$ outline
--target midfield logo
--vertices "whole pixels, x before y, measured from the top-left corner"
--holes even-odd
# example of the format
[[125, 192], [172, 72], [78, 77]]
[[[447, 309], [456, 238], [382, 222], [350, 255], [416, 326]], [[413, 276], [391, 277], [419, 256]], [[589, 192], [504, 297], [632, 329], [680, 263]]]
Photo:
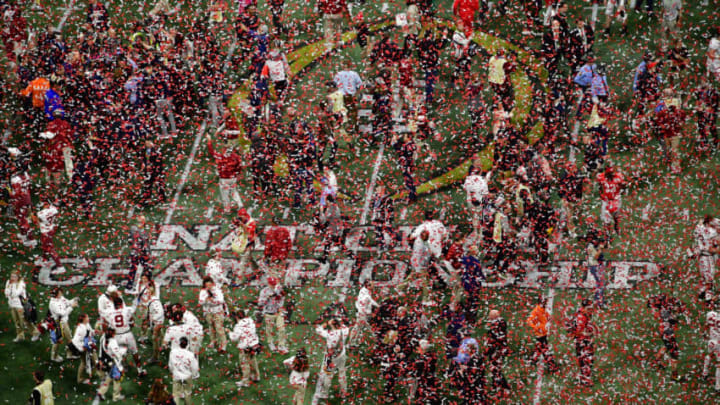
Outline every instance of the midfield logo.
[[[285, 283], [289, 286], [296, 286], [309, 279], [324, 279], [328, 287], [351, 287], [370, 278], [379, 286], [394, 286], [402, 282], [408, 273], [408, 255], [411, 249], [408, 240], [414, 226], [402, 226], [398, 228], [403, 240], [392, 251], [385, 255], [393, 258], [380, 258], [376, 248], [371, 246], [367, 236], [374, 232], [371, 226], [361, 226], [350, 229], [344, 241], [345, 247], [360, 257], [369, 257], [360, 261], [357, 275], [353, 277], [356, 261], [349, 258], [337, 258], [325, 264], [314, 258], [312, 252], [303, 252], [296, 243], [302, 235], [312, 236], [316, 232], [310, 225], [284, 226], [288, 230], [293, 243], [293, 252], [286, 262]], [[258, 271], [252, 260], [242, 260], [229, 249], [236, 234], [231, 230], [217, 238], [212, 238], [213, 234], [220, 229], [221, 225], [197, 225], [189, 229], [182, 225], [164, 225], [151, 247], [156, 264], [166, 256], [171, 256], [155, 276], [156, 281], [162, 285], [175, 284], [186, 287], [200, 287], [204, 270], [196, 257], [208, 257], [211, 252], [219, 250], [227, 253], [221, 261], [229, 279], [236, 284], [258, 285], [259, 279], [247, 283], [248, 276]], [[129, 274], [126, 257], [63, 258], [61, 262], [71, 269], [63, 275], [52, 274], [53, 264], [42, 260], [36, 262], [40, 267], [39, 282], [49, 286], [67, 286], [81, 284], [92, 286], [103, 286], [118, 282]], [[520, 259], [516, 265], [522, 272], [516, 286], [528, 288], [594, 288], [595, 280], [581, 261], [557, 261], [548, 269], [539, 269], [536, 263]], [[650, 261], [611, 261], [605, 272], [606, 288], [617, 289], [628, 289], [638, 283], [657, 277], [660, 272], [658, 265]], [[485, 286], [491, 288], [501, 288], [509, 285], [513, 282], [512, 278], [506, 280], [497, 276], [492, 268], [484, 268], [488, 281]], [[272, 227], [259, 227], [260, 241], [252, 251], [253, 258], [262, 256], [264, 233]], [[449, 262], [443, 261], [443, 268], [446, 278], [457, 276], [457, 271], [453, 269]], [[187, 250], [197, 253], [188, 254]]]

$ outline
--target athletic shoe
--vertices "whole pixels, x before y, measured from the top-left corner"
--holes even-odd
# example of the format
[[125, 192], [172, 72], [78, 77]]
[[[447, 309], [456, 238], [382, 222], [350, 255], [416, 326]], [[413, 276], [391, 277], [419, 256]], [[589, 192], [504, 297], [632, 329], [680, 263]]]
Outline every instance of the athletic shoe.
[[269, 348], [271, 352], [275, 352], [277, 349], [274, 343], [268, 343], [268, 348]]
[[57, 356], [57, 357], [50, 359], [53, 361], [59, 363], [63, 361], [63, 358], [61, 356]]
[[121, 394], [119, 395], [118, 396], [113, 398], [113, 401], [116, 402], [121, 401], [125, 399], [125, 396]]
[[243, 381], [239, 381], [235, 383], [238, 388], [247, 387], [251, 386], [250, 385], [249, 383]]
[[278, 353], [284, 355], [289, 353], [288, 349], [284, 347], [280, 347], [279, 349], [278, 347]]
[[32, 342], [38, 341], [40, 339], [40, 335], [38, 334], [34, 335], [33, 335], [31, 339]]
[[24, 338], [17, 336], [19, 337], [17, 337], [12, 341], [15, 343], [20, 342], [24, 340]]

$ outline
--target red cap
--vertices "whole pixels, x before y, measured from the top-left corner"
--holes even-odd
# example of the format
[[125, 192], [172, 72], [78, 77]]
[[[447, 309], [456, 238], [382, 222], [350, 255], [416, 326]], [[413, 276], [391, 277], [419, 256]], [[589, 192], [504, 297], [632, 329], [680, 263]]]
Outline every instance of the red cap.
[[269, 277], [267, 280], [267, 281], [270, 286], [274, 286], [277, 285], [278, 281], [275, 277]]
[[245, 208], [241, 208], [238, 210], [238, 214], [239, 218], [243, 220], [243, 222], [247, 222], [250, 218], [250, 216]]

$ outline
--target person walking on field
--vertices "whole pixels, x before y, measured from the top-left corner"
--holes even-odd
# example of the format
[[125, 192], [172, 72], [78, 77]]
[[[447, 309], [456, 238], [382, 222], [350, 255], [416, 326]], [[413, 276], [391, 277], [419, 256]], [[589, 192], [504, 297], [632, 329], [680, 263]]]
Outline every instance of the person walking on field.
[[172, 376], [173, 383], [172, 394], [176, 405], [192, 405], [191, 399], [193, 387], [193, 380], [199, 378], [199, 366], [197, 358], [193, 352], [188, 349], [188, 338], [182, 337], [179, 342], [179, 347], [171, 350], [168, 366]]
[[231, 341], [237, 342], [237, 346], [239, 353], [239, 359], [242, 376], [242, 380], [235, 383], [240, 388], [250, 386], [250, 381], [258, 382], [260, 379], [260, 374], [257, 359], [257, 355], [261, 348], [259, 340], [256, 330], [255, 322], [251, 317], [247, 316], [243, 310], [239, 310], [232, 315], [237, 322], [229, 335]]
[[203, 308], [205, 318], [208, 324], [211, 338], [210, 347], [216, 347], [219, 353], [225, 353], [227, 341], [223, 322], [226, 312], [226, 306], [223, 293], [220, 288], [216, 285], [211, 277], [206, 276], [203, 282], [203, 288], [200, 293], [198, 302]]
[[548, 344], [548, 326], [550, 318], [547, 308], [547, 297], [541, 296], [538, 300], [537, 304], [525, 322], [532, 328], [536, 341], [535, 350], [532, 357], [532, 362], [534, 363], [543, 358], [550, 372], [557, 372], [558, 368], [551, 350]]
[[24, 340], [26, 331], [32, 334], [32, 341], [37, 341], [40, 335], [39, 331], [24, 317], [23, 301], [28, 299], [25, 282], [20, 275], [20, 271], [16, 270], [11, 274], [10, 279], [6, 282], [4, 292], [9, 304], [11, 315], [16, 331], [16, 336], [13, 342], [20, 342]]
[[265, 333], [269, 348], [273, 352], [277, 351], [282, 354], [288, 354], [287, 343], [287, 339], [285, 329], [284, 307], [285, 293], [282, 286], [275, 277], [268, 277], [267, 282], [268, 285], [261, 290], [258, 302], [258, 304], [262, 311], [265, 325]]
[[358, 337], [363, 333], [366, 328], [370, 328], [369, 319], [373, 312], [373, 307], [379, 307], [379, 305], [373, 298], [371, 294], [372, 281], [368, 279], [363, 283], [363, 287], [359, 291], [355, 306], [357, 310], [357, 316], [355, 324], [350, 332], [348, 342], [351, 347], [357, 344]]

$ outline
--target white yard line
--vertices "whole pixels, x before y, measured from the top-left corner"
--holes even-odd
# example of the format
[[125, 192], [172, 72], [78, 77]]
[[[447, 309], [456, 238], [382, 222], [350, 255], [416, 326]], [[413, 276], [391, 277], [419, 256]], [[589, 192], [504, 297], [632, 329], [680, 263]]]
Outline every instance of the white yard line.
[[[537, 405], [540, 404], [541, 397], [541, 393], [543, 381], [544, 365], [545, 361], [543, 357], [543, 360], [538, 362], [538, 368], [537, 379], [535, 384], [535, 388], [533, 398], [533, 405]], [[547, 327], [548, 337], [551, 331], [552, 325], [551, 318], [552, 320], [553, 307], [554, 303], [555, 291], [553, 288], [549, 288], [547, 296], [547, 305], [548, 319], [549, 319]]]
[[378, 177], [380, 168], [382, 162], [385, 144], [382, 142], [375, 162], [373, 168], [373, 172], [368, 187], [361, 217], [360, 221], [360, 225], [365, 225], [367, 222], [367, 217], [369, 212], [370, 206], [374, 192], [374, 187]]
[[[164, 221], [164, 225], [168, 225], [172, 219], [183, 188], [187, 180], [201, 140], [208, 125], [208, 117], [205, 117], [197, 134], [195, 139], [188, 159], [185, 166], [172, 201], [169, 207]], [[223, 65], [223, 74], [226, 72], [230, 65], [228, 64], [232, 57], [238, 43], [234, 42], [231, 45]]]
[[67, 20], [70, 14], [75, 10], [74, 6], [75, 4], [75, 0], [70, 0], [61, 19], [59, 23], [55, 28], [57, 31], [61, 31]]

